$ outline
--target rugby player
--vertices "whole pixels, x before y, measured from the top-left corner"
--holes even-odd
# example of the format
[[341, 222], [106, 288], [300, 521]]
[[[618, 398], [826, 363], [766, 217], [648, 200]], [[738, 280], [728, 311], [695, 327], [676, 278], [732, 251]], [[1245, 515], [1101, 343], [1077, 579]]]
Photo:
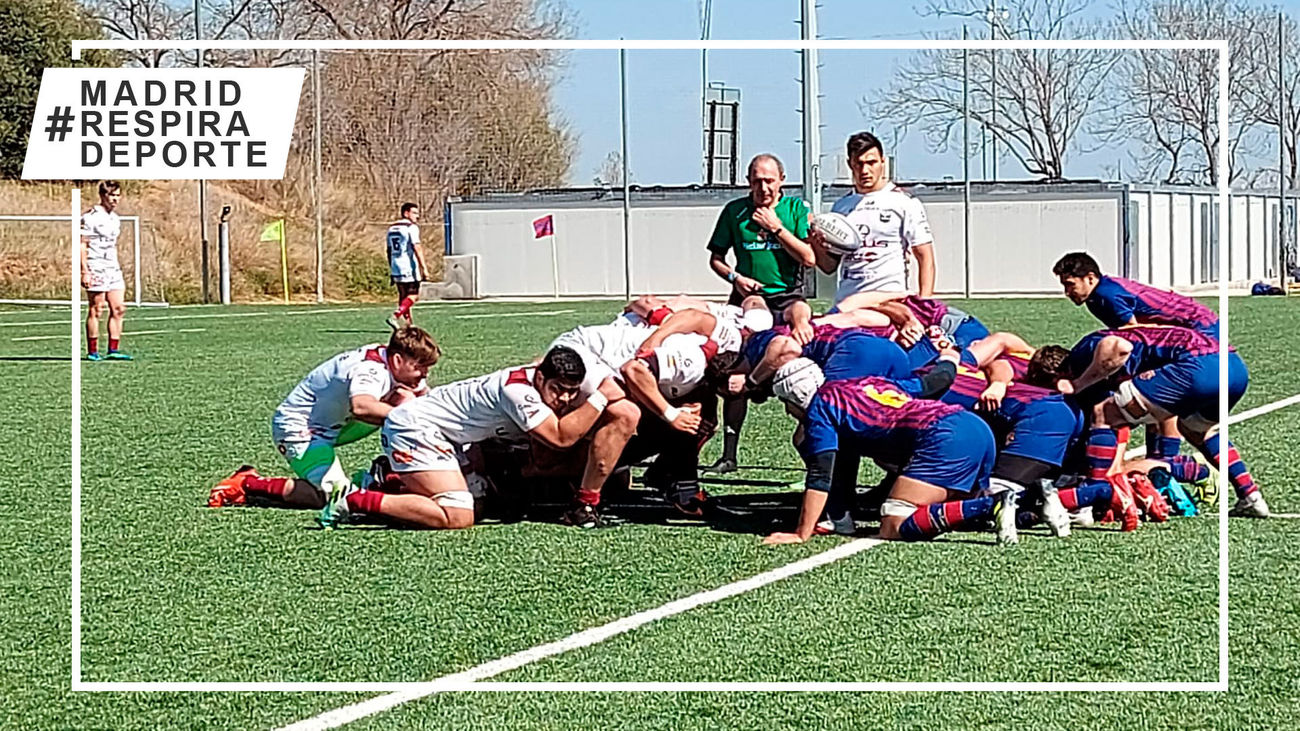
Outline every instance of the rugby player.
[[[605, 387], [583, 393], [585, 367], [578, 353], [561, 346], [550, 349], [537, 366], [520, 366], [434, 388], [424, 396], [408, 400], [390, 412], [380, 432], [384, 451], [401, 486], [397, 495], [374, 489], [335, 489], [317, 519], [324, 529], [336, 527], [357, 515], [381, 516], [410, 526], [433, 529], [461, 529], [474, 524], [474, 502], [462, 471], [467, 446], [492, 438], [531, 437], [560, 450], [572, 447], [582, 438], [621, 394]], [[580, 393], [584, 397], [580, 406], [572, 408]]]
[[958, 406], [912, 397], [894, 381], [873, 377], [826, 382], [815, 362], [799, 358], [783, 366], [773, 385], [774, 394], [786, 404], [787, 411], [801, 422], [802, 433], [798, 448], [808, 468], [803, 501], [795, 532], [774, 532], [763, 541], [769, 544], [800, 543], [810, 539], [825, 508], [835, 464], [841, 453], [853, 452], [873, 458], [897, 460], [901, 454], [905, 461], [882, 509], [880, 538], [911, 541], [929, 539], [974, 520], [992, 517], [996, 523], [999, 544], [1017, 543], [1014, 490], [988, 494], [989, 480], [996, 454], [992, 431], [980, 418]]
[[406, 202], [400, 206], [400, 218], [389, 227], [385, 236], [387, 254], [390, 266], [390, 279], [397, 288], [399, 301], [398, 306], [387, 322], [394, 330], [404, 322], [407, 326], [412, 323], [411, 310], [414, 304], [418, 302], [420, 285], [429, 271], [421, 248], [418, 222], [420, 218], [420, 207], [414, 203]]
[[[1269, 507], [1234, 445], [1219, 438], [1219, 372], [1218, 341], [1200, 332], [1181, 327], [1154, 325], [1135, 325], [1088, 334], [1073, 348], [1063, 364], [1058, 389], [1063, 393], [1085, 393], [1099, 389], [1112, 390], [1111, 395], [1095, 399], [1088, 436], [1088, 451], [1093, 480], [1100, 462], [1112, 463], [1118, 447], [1114, 427], [1174, 421], [1181, 434], [1213, 464], [1218, 464], [1219, 454], [1226, 449], [1226, 466], [1238, 499], [1230, 514], [1249, 517], [1269, 517]], [[1239, 402], [1249, 383], [1248, 368], [1234, 349], [1228, 352], [1228, 408]]]
[[272, 416], [272, 438], [279, 452], [284, 456], [295, 477], [263, 477], [247, 464], [211, 489], [208, 506], [245, 505], [248, 497], [286, 507], [318, 509], [325, 505], [328, 495], [352, 484], [336, 456], [335, 447], [365, 438], [379, 428], [397, 401], [425, 393], [427, 372], [438, 360], [441, 352], [432, 335], [415, 326], [394, 331], [387, 345], [373, 344], [341, 353], [313, 369], [288, 395]]
[[832, 211], [844, 215], [861, 233], [861, 247], [854, 252], [841, 256], [827, 249], [815, 231], [809, 235], [808, 242], [813, 250], [818, 268], [828, 274], [838, 271], [839, 281], [833, 304], [837, 305], [851, 295], [861, 292], [905, 292], [908, 288], [907, 256], [915, 257], [918, 267], [918, 294], [925, 299], [933, 296], [935, 277], [933, 240], [923, 204], [889, 180], [881, 141], [870, 132], [859, 132], [849, 137], [846, 148], [855, 191], [834, 202]]
[[[81, 285], [86, 289], [89, 300], [86, 319], [87, 359], [91, 361], [110, 360], [132, 360], [131, 356], [119, 350], [126, 307], [124, 300], [125, 285], [116, 247], [121, 225], [119, 216], [116, 211], [122, 196], [120, 183], [105, 179], [98, 186], [100, 202], [82, 215], [80, 225]], [[108, 353], [102, 357], [98, 349], [99, 318], [108, 310]]]

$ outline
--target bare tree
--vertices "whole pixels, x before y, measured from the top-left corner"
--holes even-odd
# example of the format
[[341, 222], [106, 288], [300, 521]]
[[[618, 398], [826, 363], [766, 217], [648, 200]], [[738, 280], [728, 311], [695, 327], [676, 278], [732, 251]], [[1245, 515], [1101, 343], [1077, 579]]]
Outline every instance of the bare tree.
[[[593, 183], [599, 186], [620, 187], [624, 184], [623, 161], [620, 151], [611, 151], [594, 171], [593, 178]], [[632, 171], [628, 170], [628, 176], [629, 182], [633, 176]]]
[[[1255, 65], [1255, 73], [1241, 91], [1248, 105], [1258, 113], [1257, 121], [1261, 134], [1266, 134], [1271, 143], [1262, 146], [1271, 147], [1278, 138], [1279, 114], [1282, 121], [1282, 140], [1284, 159], [1281, 173], [1288, 188], [1300, 187], [1300, 169], [1297, 158], [1297, 148], [1300, 143], [1300, 38], [1296, 21], [1289, 17], [1284, 17], [1282, 31], [1285, 51], [1279, 84], [1278, 54], [1281, 50], [1278, 45], [1277, 13], [1261, 9], [1254, 11], [1257, 17], [1250, 27], [1262, 36], [1261, 62]], [[1277, 156], [1273, 153], [1251, 176], [1251, 185], [1260, 185], [1267, 181], [1275, 187], [1278, 181]], [[1282, 107], [1279, 112], [1279, 95]]]
[[[1117, 58], [1112, 52], [1036, 49], [1008, 51], [977, 51], [969, 54], [972, 121], [990, 133], [1029, 174], [1045, 178], [1063, 178], [1068, 154], [1082, 146], [1077, 134], [1103, 101], [1106, 81]], [[960, 144], [962, 116], [962, 61], [960, 52], [933, 50], [916, 53], [900, 68], [885, 91], [862, 102], [863, 115], [869, 119], [880, 117], [904, 129], [921, 128], [932, 151], [945, 152]], [[1100, 28], [1079, 18], [1088, 3], [1083, 0], [1015, 0], [1006, 5], [1007, 18], [994, 17], [995, 39], [1037, 40], [1099, 36]], [[929, 16], [954, 15], [984, 18], [987, 3], [977, 0], [932, 0], [922, 13]], [[973, 38], [989, 38], [987, 27], [977, 26]], [[992, 102], [996, 87], [997, 105]]]
[[[136, 40], [157, 40], [193, 37], [192, 11], [180, 10], [167, 0], [95, 0], [88, 4], [93, 17], [103, 26], [108, 37], [113, 39]], [[173, 49], [130, 49], [123, 52], [128, 63], [144, 67], [161, 67], [171, 65], [177, 56]]]
[[[1218, 59], [1217, 50], [1174, 50], [1139, 50], [1126, 53], [1116, 73], [1114, 116], [1095, 127], [1098, 134], [1111, 142], [1137, 141], [1143, 149], [1137, 156], [1142, 174], [1165, 183], [1219, 184]], [[1155, 40], [1227, 39], [1231, 48], [1228, 92], [1230, 109], [1226, 152], [1230, 183], [1237, 181], [1248, 169], [1241, 164], [1240, 153], [1268, 112], [1268, 104], [1259, 87], [1269, 76], [1265, 13], [1242, 3], [1230, 4], [1219, 0], [1159, 0], [1134, 6], [1120, 5], [1116, 25], [1118, 32], [1127, 37]]]

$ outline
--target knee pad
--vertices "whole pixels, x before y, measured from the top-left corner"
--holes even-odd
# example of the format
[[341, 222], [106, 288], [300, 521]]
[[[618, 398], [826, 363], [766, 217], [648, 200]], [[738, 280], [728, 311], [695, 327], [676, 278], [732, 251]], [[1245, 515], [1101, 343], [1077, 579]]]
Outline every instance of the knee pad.
[[453, 490], [434, 495], [431, 499], [436, 503], [445, 508], [456, 508], [470, 510], [474, 510], [474, 495], [468, 490]]
[[1150, 405], [1131, 381], [1122, 382], [1114, 394], [1113, 399], [1123, 417], [1130, 425], [1147, 424], [1153, 424], [1157, 422], [1150, 412]]
[[910, 502], [894, 498], [890, 498], [885, 500], [881, 507], [881, 515], [905, 518], [910, 517], [917, 510], [917, 506]]

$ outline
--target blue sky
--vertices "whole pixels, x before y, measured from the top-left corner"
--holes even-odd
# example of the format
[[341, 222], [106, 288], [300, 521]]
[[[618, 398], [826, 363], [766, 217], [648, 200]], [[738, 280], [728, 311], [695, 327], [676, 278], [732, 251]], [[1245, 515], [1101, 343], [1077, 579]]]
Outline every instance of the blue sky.
[[[632, 51], [628, 53], [629, 121], [629, 162], [634, 184], [678, 184], [699, 182], [701, 175], [699, 86], [700, 52]], [[759, 152], [773, 152], [785, 160], [790, 181], [799, 179], [799, 57], [795, 51], [714, 51], [709, 54], [710, 79], [741, 89], [741, 161]], [[579, 153], [571, 174], [572, 184], [590, 184], [597, 168], [609, 153], [619, 148], [618, 60], [616, 51], [580, 51], [567, 54], [554, 101], [557, 112], [577, 135]], [[824, 153], [836, 153], [849, 133], [869, 128], [891, 147], [898, 132], [864, 117], [859, 103], [868, 93], [887, 84], [895, 65], [906, 59], [907, 52], [860, 51], [821, 53], [822, 135]], [[565, 0], [575, 18], [578, 38], [699, 38], [699, 7], [697, 0]], [[959, 29], [961, 21], [920, 17], [918, 3], [854, 0], [824, 0], [817, 11], [821, 38], [919, 38], [925, 33]], [[798, 39], [799, 0], [713, 0], [713, 39]], [[935, 180], [961, 176], [961, 159], [958, 153], [929, 153], [920, 130], [913, 130], [894, 146], [900, 178]], [[1073, 154], [1067, 163], [1068, 178], [1107, 178], [1104, 165], [1113, 167], [1122, 155], [1112, 148], [1089, 154]], [[999, 177], [1027, 177], [1017, 163], [1005, 157], [999, 166]], [[1090, 12], [1102, 17], [1111, 14], [1107, 5], [1101, 2]], [[972, 158], [973, 176], [979, 177], [979, 159]], [[1283, 6], [1294, 12], [1300, 3], [1292, 1]]]

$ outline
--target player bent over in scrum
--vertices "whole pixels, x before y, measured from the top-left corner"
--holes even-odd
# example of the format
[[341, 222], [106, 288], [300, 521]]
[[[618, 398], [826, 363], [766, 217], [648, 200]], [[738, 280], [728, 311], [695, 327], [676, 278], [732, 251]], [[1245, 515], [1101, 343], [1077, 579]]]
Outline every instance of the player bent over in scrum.
[[1014, 491], [986, 494], [996, 453], [992, 431], [979, 417], [954, 405], [912, 397], [894, 382], [876, 376], [827, 382], [814, 362], [801, 357], [783, 366], [773, 382], [773, 393], [785, 403], [787, 411], [801, 422], [802, 432], [797, 445], [808, 467], [804, 497], [795, 533], [771, 533], [765, 544], [802, 543], [810, 538], [825, 507], [837, 456], [853, 450], [871, 458], [895, 459], [906, 454], [906, 461], [882, 509], [880, 537], [892, 540], [926, 540], [973, 520], [994, 517], [999, 543], [1016, 543]]
[[263, 477], [247, 464], [212, 489], [207, 503], [212, 507], [246, 504], [248, 497], [284, 507], [321, 509], [329, 493], [351, 483], [336, 457], [335, 447], [359, 440], [377, 430], [397, 401], [426, 392], [426, 373], [439, 359], [440, 351], [432, 336], [418, 327], [395, 330], [387, 345], [375, 344], [347, 351], [314, 368], [285, 399], [271, 419], [274, 444], [287, 461], [295, 477]]
[[[1057, 388], [1067, 393], [1087, 391], [1101, 384], [1112, 384], [1114, 393], [1098, 401], [1092, 411], [1092, 426], [1088, 440], [1089, 456], [1101, 456], [1116, 444], [1113, 427], [1152, 423], [1174, 419], [1183, 436], [1213, 464], [1217, 464], [1221, 450], [1227, 449], [1226, 460], [1229, 476], [1239, 499], [1230, 514], [1247, 517], [1268, 517], [1270, 512], [1263, 496], [1233, 444], [1219, 438], [1219, 371], [1218, 342], [1202, 333], [1185, 328], [1153, 325], [1139, 325], [1091, 333], [1071, 350]], [[1247, 367], [1234, 350], [1227, 352], [1229, 409], [1239, 401], [1250, 382]]]
[[561, 449], [574, 445], [597, 422], [608, 404], [608, 397], [601, 391], [586, 393], [583, 405], [569, 410], [580, 394], [586, 372], [581, 357], [570, 348], [553, 347], [536, 367], [522, 366], [434, 388], [427, 395], [412, 399], [392, 410], [380, 431], [384, 450], [401, 484], [399, 495], [366, 489], [336, 491], [317, 519], [324, 528], [333, 528], [357, 513], [385, 517], [410, 526], [434, 529], [460, 529], [474, 524], [474, 499], [468, 489], [460, 464], [465, 446], [494, 437], [508, 438], [526, 435]]

